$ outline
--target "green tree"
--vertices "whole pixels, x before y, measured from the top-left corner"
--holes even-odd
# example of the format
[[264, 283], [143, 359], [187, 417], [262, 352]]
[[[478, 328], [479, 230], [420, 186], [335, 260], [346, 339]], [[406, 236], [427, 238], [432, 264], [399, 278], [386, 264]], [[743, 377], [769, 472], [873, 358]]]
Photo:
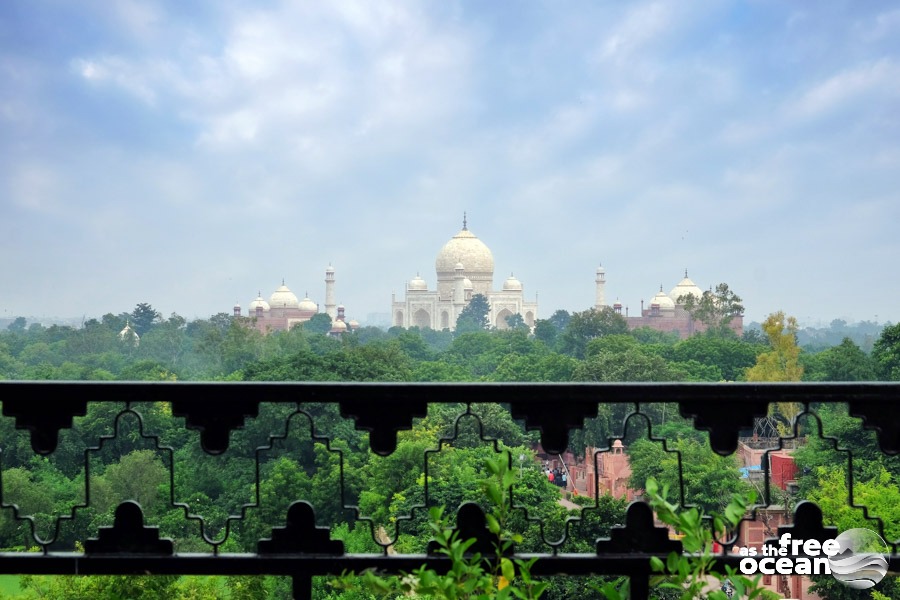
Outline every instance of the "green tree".
[[[746, 380], [752, 382], [782, 382], [801, 381], [803, 374], [803, 369], [799, 359], [801, 351], [796, 342], [797, 322], [794, 317], [786, 317], [784, 312], [780, 311], [769, 315], [762, 327], [768, 338], [771, 350], [760, 354], [757, 358], [756, 364], [747, 371]], [[778, 429], [782, 435], [788, 435], [791, 430], [791, 425], [803, 407], [798, 403], [780, 402], [775, 404], [775, 412], [779, 417]]]
[[20, 334], [25, 332], [27, 323], [25, 317], [18, 316], [7, 326], [7, 330], [13, 333]]
[[332, 318], [326, 313], [315, 313], [308, 321], [304, 322], [302, 326], [305, 331], [310, 333], [323, 335], [328, 333], [331, 329], [332, 325]]
[[684, 305], [685, 310], [691, 314], [692, 318], [704, 324], [709, 332], [721, 335], [734, 335], [728, 326], [734, 318], [743, 314], [744, 310], [741, 298], [732, 291], [726, 283], [721, 283], [716, 286], [715, 291], [704, 291], [701, 297], [697, 299], [692, 293], [678, 298], [677, 302]]
[[669, 452], [665, 451], [660, 443], [644, 439], [637, 440], [627, 448], [632, 472], [629, 485], [634, 489], [641, 489], [649, 478], [654, 478], [663, 486], [667, 486], [674, 491], [679, 490], [679, 470], [677, 450], [681, 453], [681, 467], [684, 473], [683, 481], [686, 503], [698, 505], [705, 512], [720, 511], [727, 505], [733, 493], [747, 492], [747, 486], [742, 482], [735, 455], [722, 457], [713, 452], [708, 443], [701, 442], [694, 438], [683, 438], [668, 442]]
[[886, 381], [900, 381], [900, 322], [897, 325], [887, 326], [883, 329], [873, 348], [872, 355], [879, 378]]
[[516, 329], [529, 330], [529, 328], [521, 314], [517, 313], [507, 316], [505, 320], [508, 329]]
[[463, 309], [457, 319], [456, 327], [457, 333], [461, 329], [468, 330], [474, 325], [476, 329], [485, 330], [490, 329], [490, 313], [491, 307], [487, 297], [482, 294], [474, 294], [467, 305]]
[[875, 372], [871, 359], [849, 337], [845, 337], [841, 344], [818, 353], [818, 357], [823, 371], [822, 381], [872, 381], [876, 379]]
[[683, 363], [695, 361], [701, 364], [717, 368], [721, 371], [721, 379], [728, 381], [737, 381], [743, 379], [746, 370], [755, 364], [757, 356], [763, 348], [732, 337], [697, 335], [677, 343], [666, 356], [671, 361]]
[[600, 351], [593, 354], [576, 367], [572, 380], [581, 381], [613, 382], [642, 381], [673, 381], [678, 379], [678, 374], [669, 367], [665, 360], [658, 356], [646, 353], [636, 346], [620, 352]]
[[783, 311], [770, 314], [762, 326], [768, 338], [771, 350], [758, 355], [756, 364], [747, 371], [746, 377], [747, 381], [756, 382], [778, 381], [787, 382], [801, 380], [803, 371], [799, 361], [800, 350], [796, 342], [797, 322], [794, 317], [786, 317]]
[[162, 317], [161, 313], [153, 309], [151, 305], [147, 303], [139, 303], [130, 315], [130, 321], [133, 328], [138, 335], [142, 336], [150, 330]]
[[549, 347], [553, 347], [559, 332], [553, 324], [549, 320], [539, 319], [535, 323], [534, 333], [535, 338], [545, 343]]
[[604, 307], [598, 311], [594, 308], [572, 314], [570, 319], [560, 337], [560, 351], [580, 359], [585, 357], [588, 343], [594, 339], [609, 335], [628, 334], [628, 327], [625, 318], [609, 307]]
[[160, 487], [169, 482], [168, 470], [154, 452], [150, 450], [135, 450], [122, 458], [118, 463], [108, 466], [102, 477], [109, 485], [113, 496], [117, 499], [116, 503], [126, 500], [135, 500], [140, 504], [146, 515], [162, 509], [163, 499], [160, 493]]

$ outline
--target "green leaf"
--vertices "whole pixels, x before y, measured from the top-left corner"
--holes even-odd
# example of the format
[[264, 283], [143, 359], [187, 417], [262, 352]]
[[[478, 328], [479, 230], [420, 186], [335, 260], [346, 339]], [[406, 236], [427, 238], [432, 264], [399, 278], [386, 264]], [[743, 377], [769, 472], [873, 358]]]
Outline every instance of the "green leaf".
[[653, 556], [650, 559], [650, 563], [651, 567], [654, 572], [663, 572], [665, 569], [665, 565], [659, 557]]
[[501, 558], [501, 572], [503, 576], [511, 583], [515, 577], [515, 567], [512, 561], [507, 558]]
[[489, 531], [494, 534], [499, 534], [500, 530], [500, 525], [496, 518], [491, 514], [485, 515]]
[[668, 572], [673, 573], [678, 573], [678, 564], [681, 558], [676, 552], [671, 552], [668, 556], [666, 561], [666, 565]]

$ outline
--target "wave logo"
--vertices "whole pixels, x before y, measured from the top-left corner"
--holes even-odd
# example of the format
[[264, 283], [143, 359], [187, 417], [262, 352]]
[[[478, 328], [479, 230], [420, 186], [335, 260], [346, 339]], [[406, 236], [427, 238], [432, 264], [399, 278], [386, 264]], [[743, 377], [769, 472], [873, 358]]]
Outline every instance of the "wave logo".
[[828, 557], [831, 572], [834, 577], [849, 587], [856, 589], [867, 589], [873, 587], [885, 577], [888, 570], [888, 546], [878, 534], [868, 529], [856, 528], [842, 533], [834, 540], [839, 546], [837, 553]]

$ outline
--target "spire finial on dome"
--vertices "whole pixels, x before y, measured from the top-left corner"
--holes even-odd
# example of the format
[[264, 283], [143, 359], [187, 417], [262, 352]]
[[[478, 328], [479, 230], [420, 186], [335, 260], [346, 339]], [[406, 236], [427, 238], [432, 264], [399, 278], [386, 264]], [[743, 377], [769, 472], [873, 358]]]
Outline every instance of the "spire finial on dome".
[[285, 284], [285, 281], [283, 277], [282, 279], [282, 286], [286, 285]]
[[660, 292], [663, 292], [663, 286], [661, 283], [660, 288]]
[[465, 211], [464, 210], [463, 226], [462, 230], [467, 230], [467, 216]]
[[688, 278], [688, 270], [689, 269], [685, 268], [685, 278]]

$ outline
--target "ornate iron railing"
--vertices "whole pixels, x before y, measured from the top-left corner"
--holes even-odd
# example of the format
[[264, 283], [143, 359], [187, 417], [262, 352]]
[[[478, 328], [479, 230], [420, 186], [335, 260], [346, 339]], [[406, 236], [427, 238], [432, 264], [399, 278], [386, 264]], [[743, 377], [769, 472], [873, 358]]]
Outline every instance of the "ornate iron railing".
[[[482, 433], [478, 407], [483, 403], [501, 403], [530, 430], [538, 430], [543, 451], [554, 454], [566, 451], [571, 431], [582, 428], [586, 419], [597, 417], [599, 405], [628, 404], [625, 423], [645, 422], [648, 436], [670, 452], [665, 440], [655, 436], [645, 408], [651, 403], [674, 403], [697, 430], [709, 431], [710, 446], [723, 456], [735, 452], [740, 437], [749, 436], [774, 403], [799, 403], [802, 407], [790, 435], [781, 437], [766, 453], [780, 449], [798, 438], [797, 421], [805, 418], [814, 433], [848, 456], [848, 504], [866, 511], [853, 500], [853, 453], [823, 432], [815, 409], [818, 404], [846, 403], [850, 416], [862, 418], [861, 427], [876, 431], [880, 451], [896, 460], [900, 445], [900, 384], [517, 384], [238, 383], [48, 382], [0, 382], [1, 413], [27, 435], [35, 455], [51, 455], [90, 404], [110, 407], [105, 430], [78, 439], [83, 443], [84, 498], [73, 502], [69, 511], [44, 528], [26, 510], [9, 501], [6, 488], [0, 498], [3, 513], [28, 529], [38, 552], [0, 551], [0, 574], [97, 575], [137, 574], [208, 575], [276, 575], [293, 577], [295, 598], [311, 597], [311, 577], [373, 568], [392, 574], [429, 564], [439, 570], [448, 568], [446, 556], [393, 554], [388, 551], [408, 514], [396, 520], [394, 534], [377, 540], [375, 523], [370, 522], [372, 536], [382, 550], [380, 554], [347, 554], [316, 521], [309, 505], [295, 503], [267, 539], [260, 541], [254, 554], [224, 551], [230, 530], [259, 506], [260, 457], [278, 451], [278, 444], [292, 435], [289, 424], [295, 419], [309, 424], [308, 438], [335, 454], [341, 507], [356, 519], [367, 520], [346, 497], [345, 450], [335, 435], [321, 431], [309, 406], [332, 405], [359, 430], [368, 432], [371, 451], [386, 456], [395, 450], [398, 432], [412, 427], [414, 419], [425, 417], [430, 405], [461, 404], [460, 416], [475, 419], [482, 442], [500, 447]], [[91, 506], [91, 465], [96, 455], [117, 442], [128, 419], [138, 425], [129, 435], [163, 454], [169, 471], [169, 506], [198, 524], [207, 552], [177, 552], [171, 541], [161, 538], [153, 523], [145, 525], [140, 505], [126, 501], [119, 505], [113, 527], [102, 527], [84, 542], [84, 552], [58, 548], [61, 528]], [[286, 406], [281, 422], [253, 452], [257, 493], [213, 529], [201, 508], [179, 498], [175, 475], [176, 452], [145, 421], [145, 403], [161, 403], [170, 408], [170, 418], [184, 418], [184, 428], [198, 432], [203, 451], [211, 455], [225, 455], [237, 432], [260, 415], [261, 406]], [[546, 551], [521, 557], [538, 557], [532, 574], [581, 576], [593, 574], [627, 575], [632, 580], [632, 598], [648, 598], [649, 556], [669, 551], [672, 541], [654, 523], [644, 504], [631, 507], [625, 526], [614, 527], [610, 539], [596, 542], [596, 552], [576, 554], [562, 552], [569, 523], [565, 524], [562, 540], [546, 540]], [[794, 515], [794, 537], [828, 539], [834, 531], [823, 527], [819, 509], [804, 503]], [[774, 504], [767, 460], [763, 460], [760, 507]], [[424, 454], [424, 502], [413, 508], [429, 506], [428, 456], [453, 439], [445, 437]], [[0, 440], [0, 468], [12, 467], [8, 440]], [[900, 567], [899, 540], [890, 540], [892, 573]], [[718, 563], [736, 566], [739, 558], [728, 554], [729, 542]], [[681, 500], [685, 498], [683, 471], [679, 474]], [[884, 538], [884, 524], [877, 517], [873, 522]], [[611, 440], [624, 434], [613, 431]]]

